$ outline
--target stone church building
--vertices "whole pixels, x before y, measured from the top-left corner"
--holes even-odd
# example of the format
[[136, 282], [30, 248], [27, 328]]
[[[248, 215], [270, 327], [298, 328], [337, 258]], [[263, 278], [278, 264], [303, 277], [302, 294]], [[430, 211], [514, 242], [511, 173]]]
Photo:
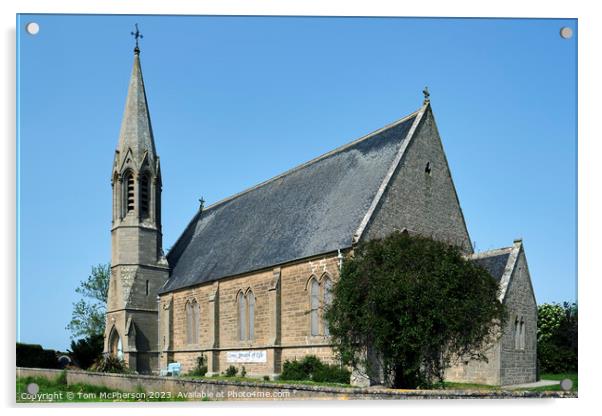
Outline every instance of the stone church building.
[[489, 362], [461, 361], [447, 372], [447, 379], [500, 385], [535, 381], [536, 375], [536, 305], [522, 240], [516, 240], [511, 246], [486, 252], [474, 253], [428, 97], [418, 110], [390, 124], [242, 192], [198, 210], [167, 255], [162, 251], [161, 168], [154, 140], [140, 62], [140, 52], [137, 46], [112, 173], [113, 198], [111, 275], [106, 320], [105, 351], [123, 358], [134, 371], [155, 374], [172, 362], [181, 363], [183, 374], [193, 368], [199, 355], [206, 355], [210, 375], [222, 372], [229, 366], [244, 367], [250, 376], [278, 376], [285, 361], [313, 354], [327, 362], [336, 362], [321, 308], [330, 302], [330, 289], [339, 277], [339, 269], [356, 244], [365, 240], [383, 237], [396, 230], [422, 234], [461, 247], [466, 256], [487, 269], [500, 283], [499, 299], [508, 306], [510, 317], [501, 340], [488, 350]]

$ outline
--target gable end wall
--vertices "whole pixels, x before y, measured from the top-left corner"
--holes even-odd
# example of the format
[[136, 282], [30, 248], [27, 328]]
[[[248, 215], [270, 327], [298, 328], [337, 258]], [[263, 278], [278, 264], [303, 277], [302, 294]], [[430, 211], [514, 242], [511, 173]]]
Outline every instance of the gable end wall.
[[[537, 335], [537, 307], [531, 285], [529, 271], [524, 251], [522, 247], [506, 293], [505, 303], [508, 313], [507, 324], [501, 342], [501, 385], [508, 385], [532, 382], [536, 381], [537, 373], [536, 363]], [[517, 316], [525, 319], [525, 349], [516, 349], [514, 338], [514, 323]]]
[[[391, 180], [362, 238], [367, 239], [382, 238], [394, 231], [403, 229], [461, 246], [465, 252], [471, 253], [472, 249], [468, 233], [439, 135], [431, 109], [428, 107]], [[424, 172], [428, 161], [431, 171], [430, 175]]]

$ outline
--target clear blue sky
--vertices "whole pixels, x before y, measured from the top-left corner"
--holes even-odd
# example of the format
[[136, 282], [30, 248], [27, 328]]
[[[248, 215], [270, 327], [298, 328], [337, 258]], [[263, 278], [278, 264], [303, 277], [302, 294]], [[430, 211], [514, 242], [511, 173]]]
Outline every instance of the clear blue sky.
[[[143, 34], [141, 58], [157, 148], [162, 162], [164, 247], [170, 248], [198, 208], [200, 195], [210, 204], [370, 132], [417, 109], [422, 104], [422, 88], [429, 85], [435, 115], [472, 240], [476, 241], [478, 251], [510, 245], [515, 237], [523, 237], [538, 303], [576, 299], [576, 36], [567, 41], [558, 35], [562, 25], [577, 29], [575, 20], [233, 17], [22, 15], [18, 23], [18, 87], [20, 268], [18, 326], [20, 340], [60, 349], [68, 348], [69, 336], [64, 326], [69, 322], [77, 284], [88, 276], [92, 265], [110, 261], [111, 171], [133, 58], [130, 32], [137, 21]], [[22, 28], [29, 20], [41, 24], [38, 36], [26, 35]]]

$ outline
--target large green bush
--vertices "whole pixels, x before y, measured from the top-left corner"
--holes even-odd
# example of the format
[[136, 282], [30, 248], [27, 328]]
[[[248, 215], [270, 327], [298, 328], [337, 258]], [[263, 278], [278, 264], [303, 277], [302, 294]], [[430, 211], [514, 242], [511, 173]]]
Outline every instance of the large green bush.
[[[331, 338], [343, 364], [358, 368], [366, 368], [369, 374], [376, 376], [382, 371], [388, 384], [398, 388], [430, 387], [436, 381], [442, 381], [445, 369], [449, 367], [457, 357], [485, 360], [486, 347], [498, 339], [506, 317], [505, 308], [498, 299], [498, 283], [486, 270], [466, 259], [459, 248], [428, 238], [396, 232], [381, 240], [373, 240], [360, 244], [343, 263], [340, 279], [334, 286], [331, 306], [326, 308], [325, 317], [329, 324]], [[380, 368], [371, 365], [377, 358]], [[367, 351], [376, 358], [369, 360]]]
[[59, 365], [56, 351], [42, 348], [42, 346], [35, 344], [30, 344], [16, 343], [16, 364], [18, 367], [41, 368], [47, 368], [54, 369], [59, 368]]
[[577, 354], [578, 342], [578, 309], [576, 304], [566, 302], [562, 305], [556, 303], [538, 305], [538, 364], [540, 373], [559, 373], [576, 372], [578, 363]]
[[301, 361], [294, 360], [292, 361], [286, 360], [283, 366], [283, 370], [280, 376], [280, 380], [327, 382], [346, 384], [350, 384], [350, 371], [338, 365], [333, 365], [322, 363], [315, 355], [309, 355], [304, 357]]

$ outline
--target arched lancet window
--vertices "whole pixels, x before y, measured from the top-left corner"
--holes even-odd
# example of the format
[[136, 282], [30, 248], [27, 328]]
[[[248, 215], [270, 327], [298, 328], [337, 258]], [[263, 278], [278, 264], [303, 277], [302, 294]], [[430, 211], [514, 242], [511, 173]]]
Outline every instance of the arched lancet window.
[[142, 218], [146, 218], [149, 216], [150, 198], [150, 180], [148, 174], [143, 174], [140, 180], [140, 214]]
[[191, 345], [192, 341], [192, 309], [190, 303], [191, 302], [187, 302], [185, 306], [186, 320], [186, 343]]
[[[329, 277], [324, 277], [322, 282], [323, 290], [323, 311], [331, 305], [332, 299], [332, 281]], [[323, 331], [323, 336], [329, 336], [330, 334], [329, 330], [328, 323], [325, 319], [322, 319]]]
[[187, 302], [185, 308], [186, 312], [187, 336], [187, 344], [199, 344], [199, 323], [200, 315], [199, 306], [195, 299]]
[[246, 302], [244, 294], [241, 291], [238, 298], [238, 312], [239, 334], [239, 340], [243, 341], [247, 339], [247, 331], [246, 324], [247, 320], [246, 311]]
[[110, 334], [109, 349], [111, 355], [118, 358], [119, 359], [123, 359], [123, 351], [121, 338], [118, 333], [117, 330], [113, 329]]
[[516, 317], [514, 323], [513, 333], [514, 337], [514, 347], [515, 349], [519, 349], [519, 319], [520, 318]]
[[318, 281], [314, 278], [312, 278], [310, 284], [310, 335], [315, 336], [319, 335], [319, 293], [320, 289]]
[[246, 294], [240, 292], [238, 297], [237, 304], [238, 311], [239, 337], [239, 341], [249, 341], [254, 339], [254, 331], [255, 309], [256, 300], [252, 291], [248, 290]]
[[193, 340], [196, 345], [197, 344], [199, 343], [200, 323], [200, 306], [195, 300], [193, 303], [193, 325], [194, 323]]
[[255, 307], [255, 297], [252, 291], [249, 291], [246, 296], [247, 297], [248, 313], [248, 339], [253, 341], [254, 337], [254, 329]]
[[119, 360], [123, 359], [123, 351], [122, 342], [120, 337], [118, 337], [116, 349], [116, 355]]
[[522, 350], [526, 349], [525, 348], [525, 324], [524, 319], [522, 316], [521, 318], [519, 330], [520, 335], [519, 338], [519, 348]]
[[121, 209], [120, 206], [121, 206], [119, 202], [122, 194], [121, 185], [119, 181], [119, 174], [115, 171], [112, 178], [111, 183], [112, 188], [113, 192], [113, 221], [118, 218], [121, 218], [122, 214], [119, 210]]
[[309, 294], [309, 330], [310, 336], [330, 336], [330, 331], [327, 322], [324, 317], [324, 313], [331, 304], [332, 300], [332, 295], [333, 281], [327, 273], [323, 274], [319, 281], [313, 274], [308, 282], [306, 288]]
[[135, 182], [133, 172], [129, 171], [125, 173], [123, 183], [124, 184], [123, 191], [123, 204], [125, 208], [124, 215], [134, 210], [135, 204]]

